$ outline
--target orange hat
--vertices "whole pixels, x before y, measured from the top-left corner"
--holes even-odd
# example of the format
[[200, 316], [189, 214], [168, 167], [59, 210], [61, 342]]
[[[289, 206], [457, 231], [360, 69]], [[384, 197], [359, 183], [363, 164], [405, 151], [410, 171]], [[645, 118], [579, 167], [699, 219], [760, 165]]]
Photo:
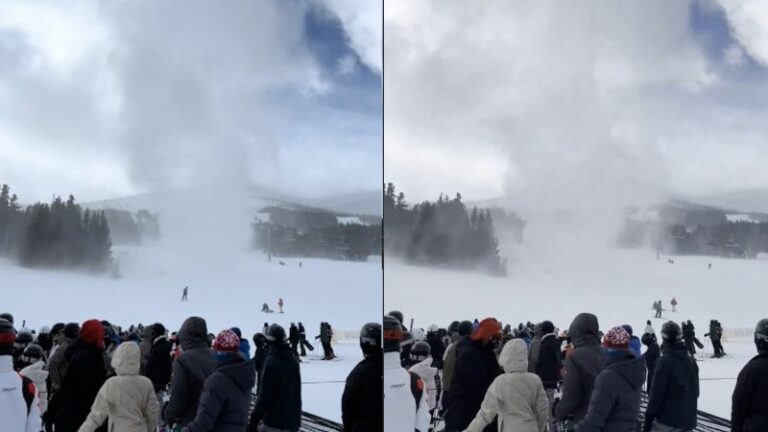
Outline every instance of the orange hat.
[[480, 322], [478, 328], [471, 334], [471, 340], [476, 341], [481, 341], [485, 344], [489, 343], [491, 340], [500, 338], [502, 330], [501, 324], [495, 318], [486, 318]]

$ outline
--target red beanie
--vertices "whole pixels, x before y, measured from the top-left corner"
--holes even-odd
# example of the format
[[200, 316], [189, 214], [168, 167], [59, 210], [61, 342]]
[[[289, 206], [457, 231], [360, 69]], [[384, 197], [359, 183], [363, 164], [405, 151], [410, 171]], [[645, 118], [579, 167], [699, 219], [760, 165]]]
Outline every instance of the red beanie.
[[485, 344], [489, 343], [492, 339], [501, 337], [502, 326], [495, 318], [486, 318], [480, 322], [478, 327], [471, 336], [471, 339], [475, 341], [481, 341]]
[[630, 342], [630, 335], [624, 328], [620, 327], [614, 327], [608, 331], [605, 335], [603, 339], [603, 346], [607, 348], [614, 349], [628, 349]]
[[105, 349], [105, 343], [104, 339], [105, 335], [103, 326], [99, 320], [93, 319], [84, 322], [81, 327], [80, 338], [84, 343], [97, 346], [101, 349]]
[[237, 336], [235, 332], [229, 329], [227, 329], [220, 332], [216, 338], [213, 344], [213, 349], [218, 352], [228, 352], [235, 353], [239, 351], [240, 344], [240, 340]]

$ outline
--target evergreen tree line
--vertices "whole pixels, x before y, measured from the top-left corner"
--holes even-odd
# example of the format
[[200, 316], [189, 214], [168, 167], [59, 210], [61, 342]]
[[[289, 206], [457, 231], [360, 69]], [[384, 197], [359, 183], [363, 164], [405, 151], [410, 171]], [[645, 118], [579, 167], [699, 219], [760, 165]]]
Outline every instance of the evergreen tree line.
[[104, 271], [110, 269], [112, 263], [110, 230], [104, 212], [92, 212], [87, 208], [84, 212], [71, 194], [66, 202], [59, 197], [55, 197], [50, 204], [39, 202], [22, 210], [16, 195], [11, 193], [9, 185], [3, 185], [0, 191], [0, 255], [16, 258], [22, 266], [31, 267], [84, 268], [96, 271]]
[[412, 207], [407, 204], [404, 192], [397, 192], [393, 182], [385, 185], [384, 204], [384, 242], [386, 252], [391, 255], [404, 257], [408, 262], [414, 264], [447, 266], [465, 268], [481, 268], [502, 276], [506, 273], [506, 262], [500, 255], [493, 219], [490, 210], [481, 210], [474, 206], [470, 212], [462, 201], [462, 196], [458, 192], [453, 199], [441, 194], [436, 202], [425, 201]]

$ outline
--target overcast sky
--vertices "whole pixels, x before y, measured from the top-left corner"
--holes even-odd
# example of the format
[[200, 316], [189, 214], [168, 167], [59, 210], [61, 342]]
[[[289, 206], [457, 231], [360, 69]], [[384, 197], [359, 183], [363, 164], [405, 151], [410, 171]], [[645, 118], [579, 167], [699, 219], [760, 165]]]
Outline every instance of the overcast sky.
[[381, 188], [381, 1], [330, 0], [229, 0], [225, 2], [193, 1], [95, 1], [22, 0], [0, 3], [0, 183], [9, 183], [25, 202], [49, 199], [52, 194], [75, 194], [81, 202], [197, 184], [259, 182], [297, 195], [312, 196]]
[[439, 192], [462, 192], [467, 199], [481, 199], [505, 195], [518, 205], [565, 207], [657, 199], [667, 193], [706, 194], [744, 188], [768, 187], [768, 2], [760, 0], [651, 1], [587, 1], [571, 2], [539, 1], [386, 0], [385, 11], [385, 170], [387, 181], [393, 181], [414, 200], [435, 198]]

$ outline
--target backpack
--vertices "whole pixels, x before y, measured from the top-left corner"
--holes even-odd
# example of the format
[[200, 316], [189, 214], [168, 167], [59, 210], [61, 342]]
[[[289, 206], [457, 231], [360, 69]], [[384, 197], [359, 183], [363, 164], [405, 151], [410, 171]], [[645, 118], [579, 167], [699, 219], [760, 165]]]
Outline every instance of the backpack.
[[410, 381], [410, 388], [416, 404], [416, 410], [418, 411], [420, 403], [424, 393], [425, 387], [424, 381], [420, 377], [420, 376], [414, 373], [409, 371]]

